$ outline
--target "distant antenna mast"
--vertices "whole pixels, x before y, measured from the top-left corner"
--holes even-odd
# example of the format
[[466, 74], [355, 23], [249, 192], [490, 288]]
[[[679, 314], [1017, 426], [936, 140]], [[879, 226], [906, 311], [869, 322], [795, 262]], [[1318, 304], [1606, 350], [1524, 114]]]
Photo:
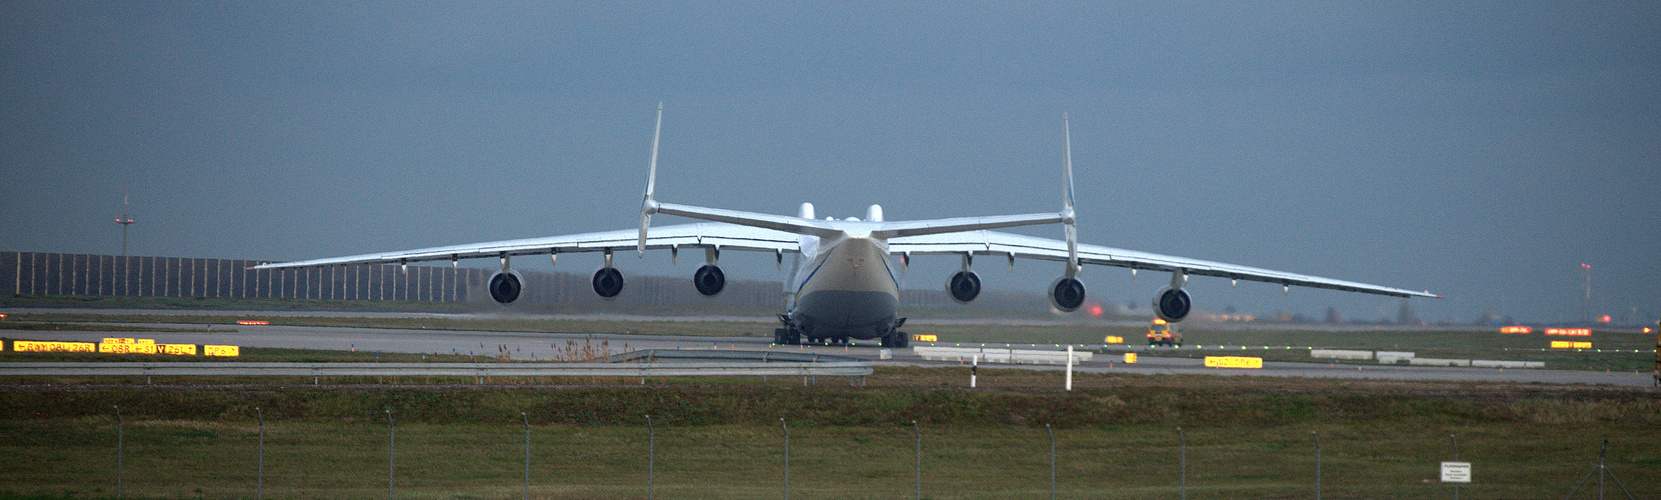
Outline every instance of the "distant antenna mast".
[[1584, 271], [1585, 278], [1584, 285], [1584, 293], [1582, 303], [1581, 322], [1591, 322], [1592, 320], [1590, 313], [1591, 291], [1591, 272], [1592, 266], [1583, 262], [1581, 265]]
[[123, 230], [122, 239], [122, 248], [121, 255], [126, 258], [128, 251], [128, 227], [136, 221], [128, 217], [129, 202], [127, 192], [124, 188], [123, 212], [120, 218], [116, 218], [116, 222], [122, 225]]

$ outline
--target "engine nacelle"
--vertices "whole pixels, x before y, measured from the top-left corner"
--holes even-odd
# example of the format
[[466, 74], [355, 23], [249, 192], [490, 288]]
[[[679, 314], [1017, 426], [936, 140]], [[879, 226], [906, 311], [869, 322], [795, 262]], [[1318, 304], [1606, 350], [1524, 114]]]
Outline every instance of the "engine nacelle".
[[492, 275], [488, 282], [488, 287], [492, 299], [501, 304], [507, 304], [516, 300], [520, 295], [523, 289], [524, 278], [515, 270], [510, 269], [505, 271], [499, 271]]
[[949, 277], [946, 287], [951, 297], [956, 301], [962, 303], [968, 303], [975, 299], [981, 291], [981, 281], [977, 274], [971, 271], [964, 270], [955, 273]]
[[724, 289], [725, 281], [724, 273], [717, 265], [707, 265], [707, 264], [697, 269], [693, 276], [693, 283], [698, 292], [705, 296], [714, 296], [720, 293]]
[[1083, 283], [1075, 278], [1063, 276], [1054, 281], [1051, 286], [1048, 296], [1051, 305], [1062, 312], [1072, 312], [1081, 307], [1086, 297], [1086, 290]]
[[1191, 312], [1191, 297], [1186, 291], [1180, 288], [1174, 288], [1167, 286], [1158, 291], [1153, 299], [1152, 305], [1157, 317], [1168, 322], [1173, 323], [1182, 321]]
[[620, 294], [625, 284], [622, 273], [617, 269], [613, 267], [604, 267], [595, 273], [592, 280], [593, 290], [601, 297], [607, 299], [613, 298]]

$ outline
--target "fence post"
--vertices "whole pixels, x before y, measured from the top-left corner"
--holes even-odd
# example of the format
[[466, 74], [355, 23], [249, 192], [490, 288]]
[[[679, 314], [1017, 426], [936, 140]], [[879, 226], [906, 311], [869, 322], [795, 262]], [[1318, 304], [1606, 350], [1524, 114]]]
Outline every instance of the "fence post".
[[790, 495], [790, 480], [789, 467], [790, 449], [789, 430], [785, 420], [782, 416], [780, 419], [782, 428], [784, 433], [784, 498], [788, 500]]
[[1315, 472], [1316, 500], [1321, 500], [1321, 450], [1317, 433], [1312, 430], [1311, 434], [1314, 441], [1315, 449]]
[[389, 409], [385, 410], [389, 426], [389, 447], [388, 470], [388, 498], [391, 499], [393, 494], [394, 476], [395, 430], [395, 425]]
[[646, 420], [648, 424], [649, 437], [648, 499], [654, 498], [655, 492], [655, 431], [653, 427], [650, 415], [648, 413]]
[[114, 406], [118, 422], [117, 474], [116, 476], [117, 480], [116, 490], [117, 498], [123, 498], [123, 477], [124, 433], [124, 423], [119, 406]]
[[1186, 444], [1184, 435], [1181, 427], [1177, 427], [1177, 431], [1179, 435], [1179, 447], [1180, 484], [1181, 500], [1186, 500]]
[[521, 412], [523, 423], [524, 421], [525, 443], [524, 455], [525, 457], [524, 480], [524, 498], [528, 500], [530, 491], [530, 466], [531, 462], [530, 447], [530, 429], [528, 423], [528, 416], [523, 412]]
[[916, 498], [921, 499], [921, 443], [920, 432], [916, 420], [912, 420], [916, 442], [916, 477], [915, 482]]
[[1050, 442], [1050, 496], [1052, 500], [1056, 497], [1056, 443], [1051, 425], [1046, 423], [1046, 430], [1048, 434]]
[[1579, 488], [1594, 473], [1599, 474], [1598, 497], [1601, 500], [1604, 496], [1604, 476], [1607, 475], [1621, 488], [1623, 494], [1629, 499], [1633, 498], [1630, 493], [1613, 473], [1606, 465], [1606, 456], [1608, 444], [1608, 439], [1604, 438], [1600, 451], [1598, 464], [1572, 488], [1568, 495], [1565, 496], [1565, 500], [1572, 498]]
[[[1449, 435], [1453, 450], [1453, 462], [1459, 462], [1459, 454], [1456, 437], [1453, 433]], [[1458, 500], [1460, 496], [1460, 487], [1459, 483], [1454, 483], [1454, 499]]]
[[263, 500], [263, 453], [265, 437], [265, 430], [263, 422], [263, 414], [260, 408], [256, 406], [256, 411], [259, 422], [258, 461], [257, 472], [257, 500]]

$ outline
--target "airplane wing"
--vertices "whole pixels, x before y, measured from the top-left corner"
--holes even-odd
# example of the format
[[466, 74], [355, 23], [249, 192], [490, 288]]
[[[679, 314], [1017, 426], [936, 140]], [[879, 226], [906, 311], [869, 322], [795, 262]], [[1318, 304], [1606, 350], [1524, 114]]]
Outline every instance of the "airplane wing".
[[[629, 229], [602, 232], [468, 244], [259, 265], [252, 269], [272, 269], [364, 264], [402, 263], [558, 253], [613, 251], [637, 248], [637, 230]], [[763, 251], [781, 253], [799, 251], [799, 236], [793, 233], [715, 222], [654, 227], [645, 245], [649, 249], [714, 247], [724, 250]]]
[[[1441, 297], [1426, 291], [1417, 291], [1244, 266], [1135, 251], [1095, 245], [1078, 244], [1079, 264], [1123, 267], [1137, 270], [1182, 271], [1190, 275], [1200, 275], [1242, 280], [1402, 297]], [[889, 253], [905, 255], [964, 254], [999, 256], [1066, 262], [1069, 258], [1067, 242], [1058, 240], [992, 231], [982, 230], [956, 233], [897, 237], [889, 241]]]

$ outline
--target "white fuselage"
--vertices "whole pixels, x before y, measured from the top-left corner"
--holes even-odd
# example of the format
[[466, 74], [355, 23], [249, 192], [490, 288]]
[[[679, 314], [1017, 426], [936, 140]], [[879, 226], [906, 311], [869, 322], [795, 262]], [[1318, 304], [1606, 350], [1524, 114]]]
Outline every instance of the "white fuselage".
[[786, 284], [788, 293], [787, 316], [809, 338], [847, 337], [861, 339], [880, 338], [895, 327], [899, 294], [899, 282], [889, 262], [887, 241], [864, 234], [850, 234], [845, 232], [835, 237], [827, 238], [806, 235], [801, 238], [801, 253]]

